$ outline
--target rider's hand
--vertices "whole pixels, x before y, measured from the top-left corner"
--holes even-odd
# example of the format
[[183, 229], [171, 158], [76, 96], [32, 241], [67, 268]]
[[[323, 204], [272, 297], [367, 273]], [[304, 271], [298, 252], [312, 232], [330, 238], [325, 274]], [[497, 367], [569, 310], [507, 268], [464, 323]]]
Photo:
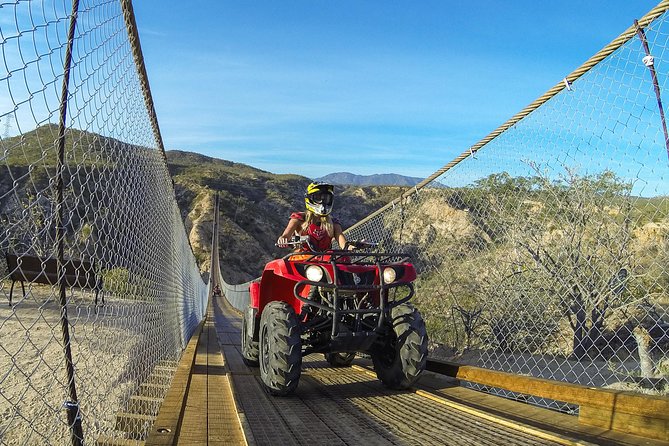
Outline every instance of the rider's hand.
[[359, 239], [361, 240], [357, 240], [352, 243], [347, 243], [348, 247], [348, 251], [349, 250], [363, 249], [367, 247], [366, 244], [366, 240], [364, 239]]
[[281, 248], [288, 248], [291, 246], [287, 244], [289, 241], [289, 239], [284, 237], [280, 237], [277, 241], [277, 246]]

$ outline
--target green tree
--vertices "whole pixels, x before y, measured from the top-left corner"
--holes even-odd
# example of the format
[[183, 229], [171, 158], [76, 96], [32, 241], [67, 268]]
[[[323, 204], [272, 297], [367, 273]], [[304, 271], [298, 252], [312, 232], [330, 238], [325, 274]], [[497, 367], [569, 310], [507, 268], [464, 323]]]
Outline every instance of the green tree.
[[635, 259], [631, 250], [632, 230], [632, 217], [631, 185], [620, 180], [612, 173], [608, 171], [593, 176], [579, 176], [569, 170], [560, 180], [552, 180], [543, 174], [535, 177], [543, 203], [542, 212], [535, 212], [534, 219], [527, 214], [520, 214], [515, 223], [513, 233], [514, 243], [520, 250], [520, 268], [532, 281], [522, 285], [528, 292], [545, 296], [547, 291], [568, 321], [573, 332], [573, 354], [577, 359], [586, 356], [602, 333], [606, 316], [613, 309], [625, 304], [630, 298], [629, 286], [635, 266]]

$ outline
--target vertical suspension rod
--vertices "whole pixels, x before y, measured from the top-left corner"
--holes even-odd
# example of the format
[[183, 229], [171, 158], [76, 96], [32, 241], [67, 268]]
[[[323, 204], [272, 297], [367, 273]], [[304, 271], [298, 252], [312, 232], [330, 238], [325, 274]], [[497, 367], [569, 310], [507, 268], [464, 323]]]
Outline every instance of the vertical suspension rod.
[[635, 19], [634, 24], [638, 35], [640, 39], [647, 57], [650, 58], [648, 63], [646, 63], [650, 71], [659, 111], [663, 130], [664, 133], [665, 147], [667, 151], [667, 155], [669, 158], [669, 134], [667, 128], [661, 97], [661, 93], [656, 71], [645, 33], [643, 29]]
[[69, 395], [69, 400], [64, 403], [67, 414], [67, 420], [71, 430], [71, 441], [74, 446], [82, 446], [84, 442], [79, 403], [76, 390], [74, 366], [72, 358], [67, 310], [64, 249], [65, 239], [64, 216], [64, 181], [65, 159], [65, 136], [70, 75], [72, 60], [72, 52], [79, 6], [79, 0], [73, 0], [69, 27], [67, 44], [63, 70], [63, 77], [60, 106], [59, 127], [57, 143], [58, 156], [56, 184], [56, 208], [55, 223], [57, 250], [57, 263], [59, 294], [59, 301], [61, 313], [60, 318]]

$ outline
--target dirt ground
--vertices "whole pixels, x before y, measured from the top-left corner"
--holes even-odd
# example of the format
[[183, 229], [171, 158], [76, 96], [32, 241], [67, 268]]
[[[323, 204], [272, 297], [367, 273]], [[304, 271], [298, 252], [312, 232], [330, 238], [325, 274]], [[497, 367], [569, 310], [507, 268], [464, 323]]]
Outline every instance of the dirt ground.
[[[68, 444], [70, 433], [63, 404], [71, 399], [66, 367], [59, 304], [55, 299], [56, 293], [49, 286], [33, 286], [22, 298], [20, 286], [14, 290], [14, 306], [8, 306], [9, 284], [2, 282], [0, 288], [0, 445]], [[75, 373], [75, 388], [81, 407], [83, 427], [87, 439], [112, 430], [116, 414], [150, 371], [148, 367], [167, 352], [166, 343], [153, 338], [161, 336], [165, 339], [165, 330], [170, 329], [159, 322], [158, 311], [155, 304], [113, 300], [109, 295], [104, 306], [94, 306], [94, 295], [80, 290], [71, 290], [68, 296], [67, 312], [69, 321], [70, 343]]]

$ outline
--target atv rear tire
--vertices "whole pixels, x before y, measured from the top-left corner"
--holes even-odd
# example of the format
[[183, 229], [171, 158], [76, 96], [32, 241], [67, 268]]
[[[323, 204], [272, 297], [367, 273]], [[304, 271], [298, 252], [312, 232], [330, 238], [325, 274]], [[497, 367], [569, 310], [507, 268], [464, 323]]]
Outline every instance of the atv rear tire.
[[349, 367], [356, 356], [355, 353], [343, 352], [336, 352], [334, 353], [325, 353], [325, 358], [328, 363], [333, 367]]
[[241, 341], [241, 350], [243, 362], [248, 366], [254, 367], [258, 367], [259, 363], [259, 342], [253, 340], [252, 336], [249, 336], [247, 332], [248, 328], [248, 323], [247, 318], [249, 317], [249, 313], [245, 312], [242, 318]]
[[391, 321], [392, 330], [385, 344], [372, 353], [372, 359], [377, 376], [387, 387], [394, 389], [407, 389], [414, 383], [425, 368], [428, 352], [427, 348], [428, 340], [425, 324], [419, 312], [411, 304], [403, 304], [391, 309]]
[[298, 319], [292, 307], [283, 301], [275, 301], [268, 304], [262, 312], [260, 327], [260, 355], [259, 359], [261, 379], [266, 389], [273, 395], [282, 396], [292, 393], [298, 385], [301, 372], [302, 356], [301, 333]]

